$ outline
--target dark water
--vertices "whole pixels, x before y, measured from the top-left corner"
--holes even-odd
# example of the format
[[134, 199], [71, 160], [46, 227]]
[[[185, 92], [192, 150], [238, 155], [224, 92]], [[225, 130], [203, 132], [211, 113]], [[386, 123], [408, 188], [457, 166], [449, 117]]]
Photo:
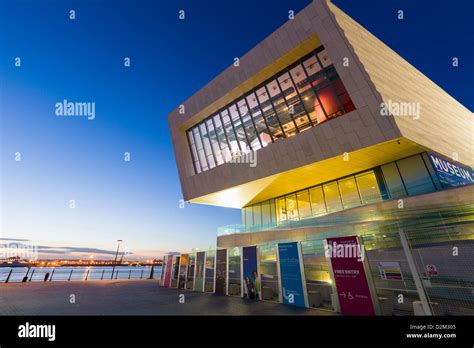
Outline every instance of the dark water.
[[[77, 267], [31, 267], [28, 272], [28, 267], [0, 267], [0, 283], [4, 283], [12, 270], [9, 282], [21, 282], [24, 276], [28, 275], [28, 280], [35, 281], [44, 281], [45, 274], [49, 272], [49, 276], [52, 281], [83, 280], [87, 279], [90, 280], [111, 280], [112, 272], [113, 267], [109, 266], [99, 267], [101, 266], [79, 266]], [[114, 272], [113, 279], [134, 279], [149, 278], [152, 266], [138, 266], [134, 267], [124, 266], [116, 266]], [[159, 279], [161, 274], [161, 266], [155, 265], [153, 278]]]

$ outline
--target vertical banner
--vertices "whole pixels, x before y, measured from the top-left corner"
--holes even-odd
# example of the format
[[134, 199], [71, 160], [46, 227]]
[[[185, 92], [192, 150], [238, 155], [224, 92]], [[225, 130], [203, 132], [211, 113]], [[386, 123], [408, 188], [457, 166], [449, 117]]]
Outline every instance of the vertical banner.
[[243, 247], [243, 260], [242, 258], [243, 266], [243, 281], [244, 297], [250, 299], [255, 299], [255, 280], [257, 280], [257, 286], [259, 286], [260, 279], [258, 275], [257, 264], [257, 246], [252, 246], [250, 247]]
[[195, 271], [194, 284], [194, 290], [203, 292], [204, 290], [204, 274], [205, 256], [205, 252], [197, 252], [196, 257]]
[[330, 258], [334, 276], [336, 288], [342, 313], [349, 315], [375, 315], [375, 311], [370, 292], [363, 263], [365, 254], [361, 246], [358, 242], [356, 236], [347, 236], [349, 237], [327, 238], [326, 257]]
[[195, 255], [193, 254], [189, 254], [188, 261], [187, 273], [186, 282], [186, 287], [184, 287], [188, 290], [192, 290], [193, 288], [194, 280], [195, 260]]
[[289, 304], [301, 307], [306, 307], [303, 283], [303, 278], [301, 273], [300, 252], [297, 242], [291, 242], [289, 243], [282, 243], [278, 244], [278, 249], [282, 294], [282, 300], [284, 304]]
[[226, 290], [227, 268], [227, 249], [218, 249], [216, 252], [215, 270], [216, 274], [215, 287], [215, 293], [221, 295], [226, 295]]
[[188, 261], [188, 254], [182, 254], [180, 257], [180, 264], [178, 282], [178, 287], [179, 289], [183, 289], [185, 288], [186, 276]]
[[166, 264], [165, 269], [164, 282], [163, 286], [167, 288], [169, 288], [170, 287], [172, 271], [173, 259], [173, 255], [167, 255], [166, 258]]
[[173, 273], [172, 278], [171, 287], [176, 288], [177, 288], [178, 283], [179, 271], [180, 259], [180, 255], [175, 255], [174, 258]]

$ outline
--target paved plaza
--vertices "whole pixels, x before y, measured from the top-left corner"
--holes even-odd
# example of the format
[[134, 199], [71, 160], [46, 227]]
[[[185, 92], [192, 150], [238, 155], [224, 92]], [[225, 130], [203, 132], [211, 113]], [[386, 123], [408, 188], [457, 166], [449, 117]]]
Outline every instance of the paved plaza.
[[[101, 281], [37, 282], [0, 284], [0, 315], [334, 315], [331, 312], [293, 307], [276, 303], [244, 300], [238, 297], [220, 296], [214, 294], [162, 288], [156, 280], [105, 280]], [[180, 294], [184, 294], [185, 304], [179, 302]]]

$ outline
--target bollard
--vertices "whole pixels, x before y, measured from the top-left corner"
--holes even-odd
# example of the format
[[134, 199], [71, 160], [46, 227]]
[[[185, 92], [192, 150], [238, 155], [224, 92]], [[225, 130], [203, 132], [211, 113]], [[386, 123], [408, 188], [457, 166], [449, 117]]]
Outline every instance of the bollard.
[[55, 270], [55, 268], [53, 268], [49, 281], [53, 281], [52, 280]]
[[88, 276], [90, 271], [88, 268], [87, 273], [85, 278], [86, 282], [88, 280]]
[[10, 269], [10, 271], [6, 279], [5, 283], [9, 283], [8, 282], [12, 273], [13, 269]]
[[131, 274], [132, 270], [130, 268], [128, 279], [131, 279]]
[[104, 268], [101, 276], [101, 280], [103, 280], [103, 276], [104, 276], [105, 269]]
[[71, 269], [71, 270], [68, 280], [69, 282], [71, 279], [71, 277], [74, 269]]
[[29, 281], [30, 283], [32, 279], [35, 271], [37, 269], [33, 269], [33, 270], [30, 277]]
[[143, 270], [144, 272], [143, 268], [141, 271], [141, 275], [140, 279], [144, 278], [143, 277]]
[[50, 274], [48, 273], [50, 272], [46, 272], [44, 278], [44, 282], [47, 282]]

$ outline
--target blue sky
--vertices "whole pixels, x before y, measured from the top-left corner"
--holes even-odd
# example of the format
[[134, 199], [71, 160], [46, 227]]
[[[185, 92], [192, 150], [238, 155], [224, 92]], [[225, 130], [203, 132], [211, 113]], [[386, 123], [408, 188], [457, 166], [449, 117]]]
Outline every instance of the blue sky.
[[[240, 222], [239, 210], [197, 205], [178, 208], [182, 197], [166, 119], [168, 113], [232, 63], [233, 58], [244, 54], [286, 21], [289, 10], [299, 11], [308, 4], [308, 0], [274, 1], [241, 1], [232, 4], [221, 1], [83, 0], [0, 0], [0, 15], [1, 213], [0, 238], [19, 238], [44, 247], [45, 256], [55, 250], [71, 257], [82, 257], [81, 248], [95, 248], [100, 259], [100, 250], [114, 250], [116, 239], [123, 239], [125, 247], [139, 257], [160, 256], [163, 252], [215, 245], [217, 227]], [[474, 105], [471, 90], [473, 52], [472, 38], [469, 34], [473, 6], [470, 1], [456, 0], [445, 6], [443, 2], [396, 0], [383, 1], [367, 0], [335, 0], [336, 4], [472, 111]], [[55, 104], [64, 100], [96, 103], [96, 119], [55, 117]], [[451, 68], [451, 58], [459, 57], [460, 67]], [[404, 9], [405, 19], [398, 21], [395, 12]], [[124, 57], [131, 57], [131, 68], [124, 68]], [[179, 9], [185, 10], [186, 20], [178, 20]], [[76, 20], [69, 20], [70, 9], [76, 10]], [[123, 161], [124, 152], [130, 152], [131, 162]], [[15, 67], [15, 57], [21, 57], [21, 67]], [[15, 161], [15, 152], [21, 152], [21, 161]], [[70, 200], [75, 200], [75, 209], [69, 207]]]

